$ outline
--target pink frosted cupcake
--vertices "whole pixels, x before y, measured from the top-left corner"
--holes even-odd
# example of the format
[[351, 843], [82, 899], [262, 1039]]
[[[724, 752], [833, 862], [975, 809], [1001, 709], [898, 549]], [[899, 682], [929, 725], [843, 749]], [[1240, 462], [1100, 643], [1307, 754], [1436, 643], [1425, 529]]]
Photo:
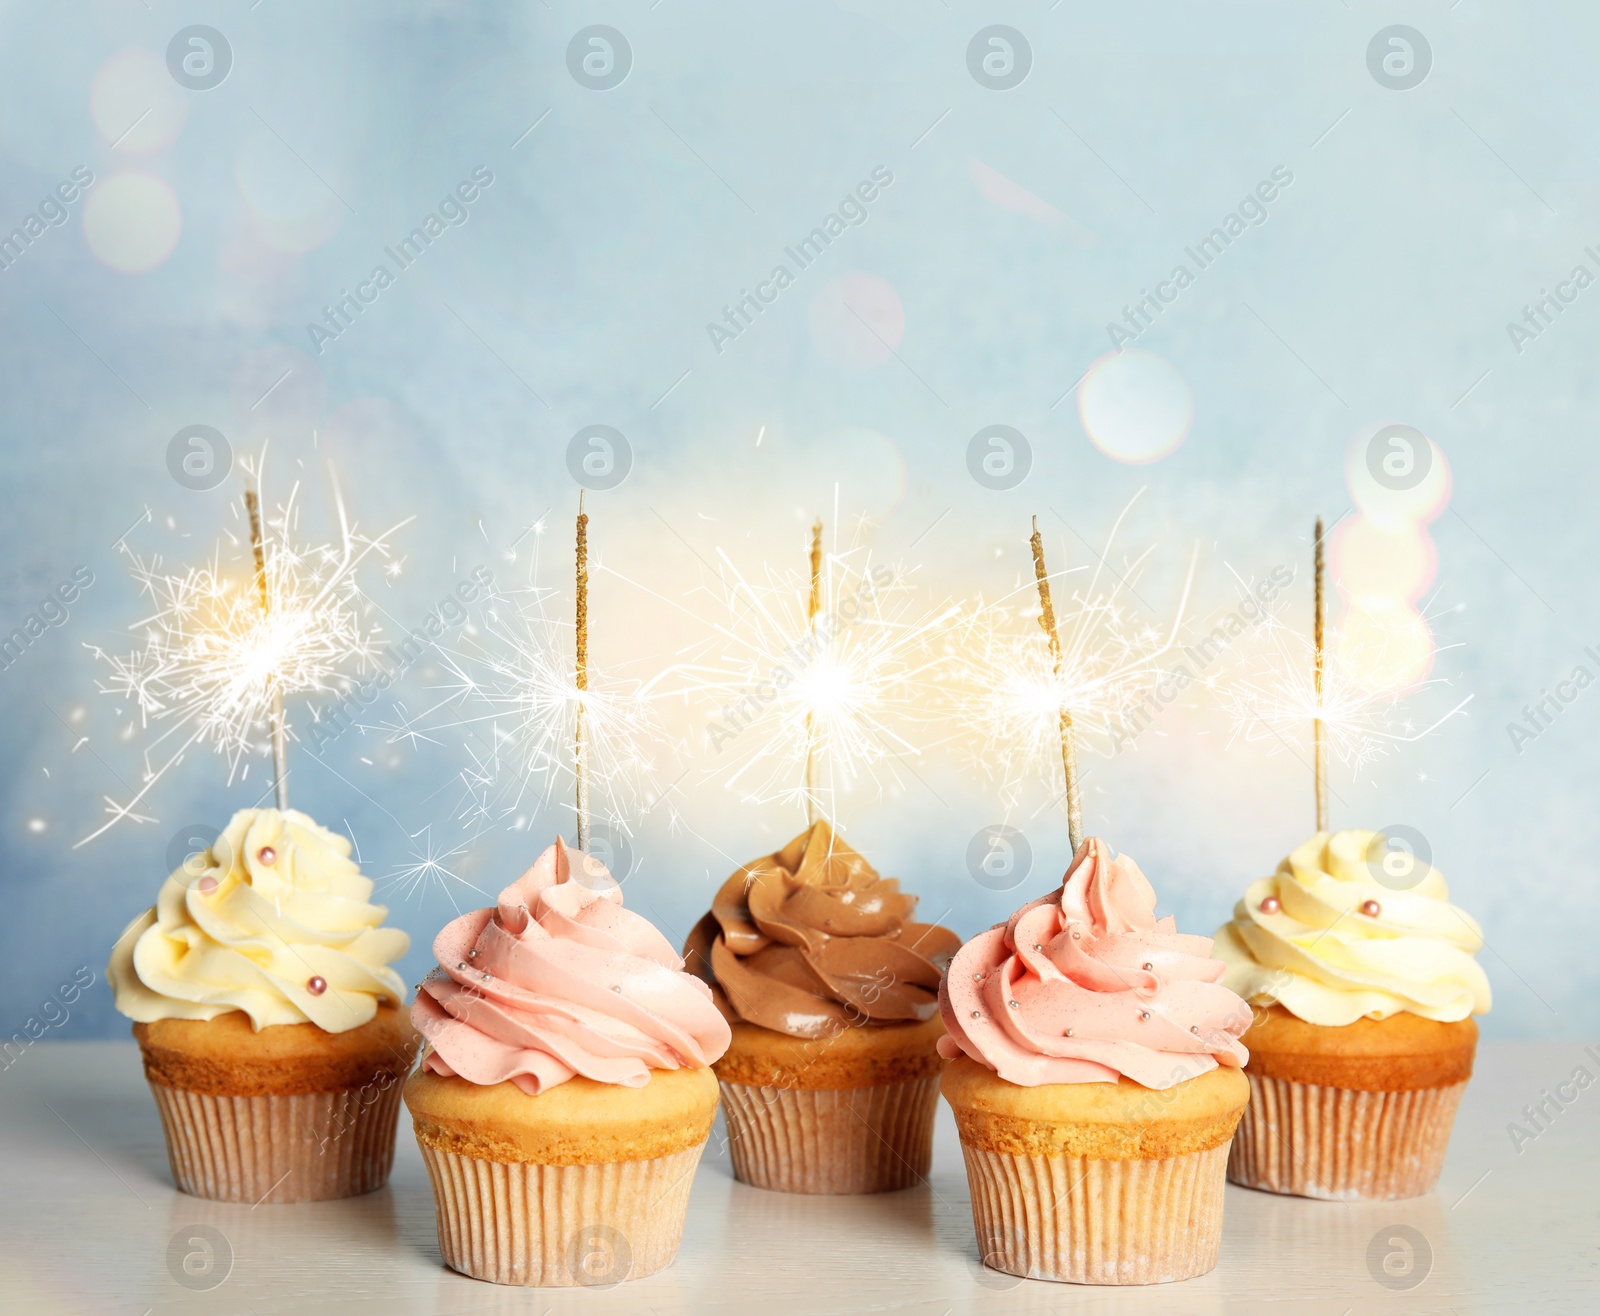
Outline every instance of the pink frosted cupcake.
[[451, 1268], [492, 1282], [537, 1286], [606, 1285], [654, 1273], [672, 1262], [681, 1240], [690, 1187], [717, 1110], [718, 1084], [709, 1066], [728, 1047], [730, 1034], [705, 985], [685, 971], [670, 944], [647, 920], [623, 908], [621, 890], [600, 862], [557, 841], [489, 907], [448, 923], [433, 943], [440, 966], [424, 981], [412, 1015], [428, 1046], [404, 1093], [435, 1192], [441, 1253]]
[[1133, 861], [1091, 837], [1082, 843], [1060, 890], [1024, 906], [1009, 921], [973, 938], [957, 953], [941, 990], [940, 1005], [948, 1033], [939, 1049], [953, 1059], [941, 1088], [955, 1113], [967, 1168], [981, 1259], [990, 1267], [1031, 1278], [1106, 1284], [1165, 1282], [1204, 1274], [1218, 1261], [1228, 1147], [1248, 1099], [1241, 1035], [1251, 1020], [1245, 1002], [1221, 984], [1225, 966], [1211, 956], [1211, 938], [1177, 933], [1172, 918], [1155, 919], [1155, 892]]

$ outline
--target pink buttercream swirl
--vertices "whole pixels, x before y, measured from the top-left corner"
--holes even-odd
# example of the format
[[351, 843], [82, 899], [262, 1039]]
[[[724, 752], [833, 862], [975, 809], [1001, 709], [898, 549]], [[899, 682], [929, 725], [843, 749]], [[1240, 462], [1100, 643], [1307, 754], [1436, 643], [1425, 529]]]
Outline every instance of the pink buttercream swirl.
[[486, 1086], [508, 1080], [534, 1096], [576, 1075], [635, 1088], [647, 1084], [652, 1069], [703, 1068], [722, 1056], [731, 1041], [731, 1029], [713, 1003], [710, 988], [683, 969], [683, 961], [652, 923], [623, 907], [621, 888], [599, 861], [556, 840], [518, 880], [500, 893], [496, 908], [478, 910], [455, 919], [440, 932], [432, 947], [440, 965], [424, 982], [413, 1008], [413, 1022], [431, 1044], [422, 1067]]
[[1178, 933], [1172, 918], [1155, 919], [1156, 893], [1136, 864], [1124, 854], [1112, 858], [1104, 841], [1088, 837], [1081, 845], [1059, 891], [1025, 905], [1006, 922], [974, 937], [958, 951], [941, 986], [940, 1005], [948, 1036], [939, 1040], [939, 1051], [949, 1059], [963, 1053], [1022, 1087], [1053, 1083], [1114, 1082], [1123, 1076], [1152, 1089], [1164, 1089], [1222, 1065], [1242, 1067], [1249, 1056], [1238, 1040], [1252, 1019], [1244, 1000], [1220, 984], [1226, 965], [1210, 957], [1212, 938]]

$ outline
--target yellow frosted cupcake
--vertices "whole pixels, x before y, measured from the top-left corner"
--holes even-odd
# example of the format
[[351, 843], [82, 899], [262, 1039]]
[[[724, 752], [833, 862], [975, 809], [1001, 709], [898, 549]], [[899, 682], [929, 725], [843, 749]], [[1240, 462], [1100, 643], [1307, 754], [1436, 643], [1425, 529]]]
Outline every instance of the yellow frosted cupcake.
[[174, 1180], [181, 1191], [222, 1201], [288, 1202], [352, 1196], [382, 1187], [392, 1166], [400, 1084], [412, 1063], [418, 1039], [401, 1009], [404, 986], [388, 964], [407, 952], [407, 935], [381, 926], [386, 910], [369, 902], [372, 884], [349, 858], [351, 843], [295, 811], [246, 809], [238, 812], [194, 868], [180, 868], [165, 881], [155, 906], [130, 923], [114, 950], [107, 974], [118, 1010], [131, 1019], [164, 1128]]
[[945, 928], [911, 921], [916, 903], [819, 822], [777, 853], [742, 867], [724, 885], [685, 945], [686, 962], [712, 987], [716, 1003], [732, 1026], [732, 1044], [717, 1064], [736, 1177], [755, 1186], [789, 1192], [851, 1194], [901, 1189], [919, 1183], [928, 1173], [941, 1057], [937, 993], [940, 974], [960, 942]]
[[1186, 1279], [1213, 1269], [1219, 1256], [1228, 1147], [1248, 1098], [1239, 1037], [1250, 1021], [1243, 1001], [1220, 983], [1224, 965], [1210, 957], [1210, 938], [1178, 933], [1171, 918], [1155, 919], [1155, 893], [1136, 864], [1092, 836], [1083, 841], [1059, 891], [1025, 905], [1012, 918], [965, 943], [951, 965], [939, 998], [949, 1035], [940, 1048], [955, 1058], [941, 1087], [955, 1114], [966, 1163], [981, 1261], [996, 1269], [1031, 1278], [1098, 1284], [1145, 1284]]
[[489, 907], [447, 924], [433, 944], [440, 965], [424, 982], [412, 1014], [428, 1045], [419, 1069], [406, 1084], [405, 1097], [435, 1193], [440, 1249], [447, 1266], [478, 1279], [529, 1286], [605, 1285], [654, 1273], [672, 1262], [681, 1241], [690, 1187], [718, 1105], [717, 1083], [708, 1066], [728, 1047], [729, 1031], [703, 984], [687, 973], [670, 945], [646, 919], [623, 908], [621, 890], [600, 862], [557, 841]]
[[1251, 1104], [1234, 1145], [1228, 1176], [1244, 1186], [1304, 1196], [1345, 1200], [1408, 1198], [1432, 1191], [1441, 1170], [1456, 1109], [1471, 1073], [1478, 1031], [1472, 1017], [1491, 1008], [1490, 984], [1472, 954], [1482, 945], [1481, 929], [1450, 901], [1440, 873], [1419, 860], [1398, 880], [1383, 868], [1390, 849], [1382, 834], [1363, 830], [1316, 834], [1284, 860], [1275, 875], [1253, 882], [1216, 938], [1217, 955], [1229, 965], [1225, 982], [1257, 1008], [1249, 1033]]

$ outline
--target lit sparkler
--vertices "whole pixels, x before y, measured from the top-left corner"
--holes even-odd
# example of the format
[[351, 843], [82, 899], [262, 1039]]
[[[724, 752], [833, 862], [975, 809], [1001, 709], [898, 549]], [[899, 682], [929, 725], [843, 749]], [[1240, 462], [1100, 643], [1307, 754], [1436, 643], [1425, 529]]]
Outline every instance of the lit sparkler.
[[[1326, 642], [1322, 581], [1315, 578], [1311, 639], [1269, 611], [1256, 628], [1259, 644], [1239, 659], [1235, 671], [1215, 683], [1218, 698], [1233, 720], [1236, 737], [1250, 743], [1269, 739], [1289, 748], [1312, 727], [1313, 773], [1318, 831], [1328, 827], [1326, 762], [1329, 751], [1354, 772], [1399, 745], [1419, 741], [1465, 708], [1474, 696], [1469, 695], [1421, 729], [1403, 713], [1399, 697], [1445, 681], [1430, 678], [1403, 691], [1372, 684], [1340, 660], [1340, 645]], [[1321, 524], [1318, 520], [1313, 575], [1320, 578], [1322, 570]], [[1382, 654], [1367, 654], [1362, 670], [1381, 670]]]
[[[573, 622], [557, 618], [550, 609], [559, 591], [533, 584], [491, 596], [478, 624], [465, 628], [453, 646], [441, 649], [442, 697], [392, 732], [391, 740], [429, 734], [450, 723], [465, 732], [472, 765], [461, 775], [466, 788], [464, 810], [467, 820], [492, 824], [535, 803], [547, 803], [571, 786], [579, 849], [587, 842], [591, 817], [598, 817], [626, 832], [628, 819], [652, 801], [657, 769], [654, 756], [665, 740], [650, 695], [640, 684], [598, 671], [588, 658], [586, 517], [579, 513], [578, 597]], [[537, 552], [530, 570], [530, 582], [538, 577]]]
[[[952, 633], [947, 680], [955, 713], [974, 758], [990, 776], [997, 776], [1008, 804], [1014, 806], [1026, 781], [1061, 777], [1075, 846], [1082, 819], [1076, 800], [1076, 751], [1112, 753], [1142, 690], [1158, 679], [1181, 631], [1196, 563], [1192, 556], [1172, 621], [1164, 629], [1141, 617], [1136, 591], [1153, 548], [1147, 549], [1118, 570], [1109, 565], [1119, 528], [1133, 501], [1121, 512], [1094, 567], [1048, 573], [1042, 567], [1043, 542], [1034, 534], [1035, 570], [1009, 594], [991, 604], [978, 603]], [[1044, 597], [1050, 596], [1050, 617], [1045, 616]]]
[[760, 583], [743, 574], [724, 550], [716, 550], [727, 584], [723, 601], [726, 615], [698, 656], [671, 669], [687, 679], [687, 691], [716, 707], [707, 731], [717, 776], [745, 799], [800, 804], [810, 819], [835, 815], [841, 799], [863, 781], [898, 780], [897, 767], [923, 752], [917, 728], [929, 729], [940, 667], [939, 637], [960, 612], [952, 603], [921, 611], [906, 574], [873, 559], [861, 546], [822, 548], [821, 523], [813, 527], [807, 573], [772, 569]]
[[283, 740], [290, 734], [281, 710], [285, 696], [341, 689], [349, 673], [366, 671], [374, 657], [377, 628], [368, 626], [355, 573], [368, 556], [389, 554], [389, 538], [413, 517], [374, 537], [364, 536], [350, 520], [335, 481], [334, 498], [341, 530], [335, 543], [309, 546], [296, 541], [300, 512], [298, 482], [274, 517], [262, 518], [253, 488], [245, 497], [252, 534], [218, 545], [209, 564], [179, 573], [167, 573], [159, 556], [143, 557], [122, 540], [131, 575], [153, 610], [130, 628], [144, 643], [124, 656], [87, 645], [111, 670], [99, 684], [101, 691], [130, 700], [138, 710], [141, 728], [159, 732], [145, 750], [141, 786], [125, 804], [107, 797], [108, 821], [76, 844], [84, 845], [133, 813], [162, 777], [195, 745], [209, 745], [228, 761], [229, 781], [246, 777], [264, 727], [275, 744], [280, 806], [286, 801]]

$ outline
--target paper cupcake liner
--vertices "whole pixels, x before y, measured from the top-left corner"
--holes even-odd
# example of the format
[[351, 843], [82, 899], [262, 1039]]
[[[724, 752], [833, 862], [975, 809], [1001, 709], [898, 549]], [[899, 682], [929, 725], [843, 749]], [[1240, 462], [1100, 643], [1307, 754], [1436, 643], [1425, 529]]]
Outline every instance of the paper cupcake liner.
[[745, 1184], [778, 1191], [817, 1194], [860, 1194], [903, 1189], [924, 1181], [931, 1163], [932, 1131], [940, 1078], [936, 1076], [852, 1089], [777, 1088], [722, 1082], [721, 1091], [735, 1176]]
[[474, 1278], [504, 1285], [611, 1287], [625, 1280], [650, 1275], [669, 1265], [679, 1250], [694, 1174], [704, 1142], [656, 1159], [583, 1165], [551, 1165], [483, 1160], [421, 1144], [421, 1151], [434, 1188], [440, 1250], [446, 1266]]
[[1252, 1094], [1234, 1141], [1227, 1177], [1239, 1185], [1279, 1193], [1333, 1200], [1395, 1200], [1425, 1195], [1434, 1188], [1442, 1167], [1455, 1114], [1466, 1082], [1440, 1088], [1386, 1092], [1352, 1090], [1263, 1077], [1247, 1072]]
[[402, 1083], [397, 1079], [385, 1087], [327, 1093], [234, 1097], [197, 1093], [150, 1083], [163, 1124], [174, 1182], [181, 1191], [207, 1199], [255, 1204], [312, 1201], [354, 1196], [374, 1191], [388, 1180], [393, 1162]]
[[1228, 1145], [1166, 1159], [1111, 1160], [1079, 1156], [1014, 1155], [963, 1145], [980, 1257], [991, 1268], [1028, 1278], [1094, 1284], [1154, 1284], [1191, 1278], [1210, 1271], [1218, 1263]]

